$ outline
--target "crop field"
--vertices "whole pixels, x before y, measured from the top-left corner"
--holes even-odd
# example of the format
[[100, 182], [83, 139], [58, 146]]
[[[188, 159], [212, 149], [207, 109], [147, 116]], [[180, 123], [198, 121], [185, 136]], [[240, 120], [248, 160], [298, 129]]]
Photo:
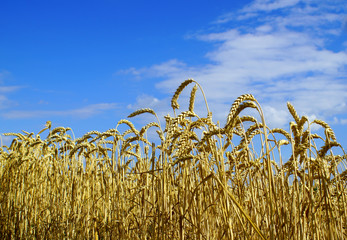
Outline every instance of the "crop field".
[[[288, 125], [288, 130], [268, 127], [260, 105], [251, 94], [240, 95], [233, 103], [224, 126], [214, 122], [206, 100], [206, 116], [200, 117], [194, 111], [195, 94], [198, 90], [203, 94], [203, 90], [195, 80], [188, 79], [179, 86], [171, 100], [172, 116], [168, 115], [160, 120], [154, 111], [148, 108], [140, 109], [129, 115], [127, 120], [120, 120], [116, 127], [103, 132], [91, 131], [76, 140], [71, 129], [67, 127], [52, 128], [51, 122], [46, 122], [46, 127], [36, 134], [27, 132], [2, 134], [15, 137], [10, 145], [0, 147], [0, 239], [230, 239], [347, 239], [347, 156], [331, 128], [326, 122], [319, 120], [310, 121], [307, 117], [299, 115], [291, 104], [287, 104], [292, 120]], [[153, 121], [137, 130], [130, 120], [144, 115], [153, 117]], [[187, 91], [191, 87], [189, 106], [186, 111], [180, 110], [179, 97], [183, 91]], [[156, 134], [157, 141], [149, 141], [148, 130]], [[243, 114], [250, 109], [255, 112], [255, 116]], [[288, 158], [283, 152], [284, 147], [290, 150]], [[321, 134], [316, 133], [313, 129], [320, 129]]]

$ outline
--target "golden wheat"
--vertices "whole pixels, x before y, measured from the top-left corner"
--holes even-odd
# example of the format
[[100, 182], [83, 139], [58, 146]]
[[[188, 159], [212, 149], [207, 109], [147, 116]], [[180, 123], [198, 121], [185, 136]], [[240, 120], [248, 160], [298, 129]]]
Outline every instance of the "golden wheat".
[[[115, 127], [104, 132], [90, 131], [76, 140], [71, 129], [62, 127], [52, 128], [52, 123], [48, 120], [45, 126], [37, 135], [29, 132], [2, 134], [14, 137], [10, 145], [0, 147], [0, 239], [343, 239], [347, 238], [347, 165], [346, 156], [329, 124], [320, 120], [309, 121], [305, 116], [300, 117], [291, 104], [286, 104], [294, 122], [290, 122], [288, 131], [278, 128], [268, 129], [260, 105], [251, 94], [241, 95], [232, 105], [224, 128], [213, 122], [206, 101], [207, 113], [203, 118], [193, 112], [196, 91], [198, 86], [207, 101], [199, 84], [190, 78], [179, 86], [171, 101], [174, 117], [164, 116], [165, 130], [161, 129], [160, 122], [154, 110], [147, 108], [140, 109], [129, 115], [129, 118], [146, 113], [156, 116], [157, 122], [150, 122], [137, 130], [133, 123], [125, 119], [119, 121]], [[188, 111], [176, 114], [175, 110], [179, 109], [178, 98], [184, 88], [192, 82], [196, 83], [190, 94]], [[158, 139], [154, 142], [148, 141], [146, 132], [153, 127], [157, 128]], [[257, 109], [262, 121], [253, 116], [240, 116], [244, 109]], [[312, 132], [311, 124], [316, 124], [324, 128], [324, 136]], [[121, 133], [121, 124], [129, 126]]]

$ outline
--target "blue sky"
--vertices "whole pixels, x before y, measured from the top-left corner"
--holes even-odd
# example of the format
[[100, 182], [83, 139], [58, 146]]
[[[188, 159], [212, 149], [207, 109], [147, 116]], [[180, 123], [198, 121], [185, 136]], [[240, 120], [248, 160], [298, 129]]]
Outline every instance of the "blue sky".
[[[282, 127], [288, 130], [290, 119], [285, 102], [290, 101], [301, 115], [307, 115], [311, 121], [316, 118], [324, 120], [331, 125], [343, 146], [347, 148], [347, 7], [344, 0], [304, 0], [204, 1], [118, 1], [112, 0], [86, 1], [37, 1], [15, 1], [3, 0], [0, 9], [0, 133], [27, 131], [36, 133], [43, 128], [47, 120], [51, 120], [54, 127], [60, 126], [71, 127], [78, 137], [91, 130], [103, 131], [115, 127], [117, 122], [138, 108], [151, 107], [162, 117], [170, 112], [170, 100], [178, 85], [187, 78], [193, 78], [202, 85], [215, 120], [224, 121], [232, 103], [240, 94], [251, 93], [256, 97], [263, 108], [267, 122], [273, 127]], [[197, 110], [201, 115], [205, 114], [204, 103], [198, 94]], [[186, 91], [178, 101], [184, 109], [190, 91]], [[139, 127], [150, 119], [136, 119]]]

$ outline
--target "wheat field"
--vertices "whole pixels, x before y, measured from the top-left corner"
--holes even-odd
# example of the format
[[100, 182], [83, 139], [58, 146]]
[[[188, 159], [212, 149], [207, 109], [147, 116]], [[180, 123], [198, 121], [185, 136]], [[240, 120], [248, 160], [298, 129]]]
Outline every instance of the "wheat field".
[[[103, 132], [91, 131], [76, 140], [71, 129], [67, 127], [52, 128], [52, 123], [48, 121], [45, 128], [36, 134], [24, 131], [20, 133], [3, 133], [14, 138], [9, 146], [2, 145], [0, 151], [0, 239], [204, 239], [347, 239], [347, 156], [331, 128], [326, 122], [319, 120], [310, 121], [307, 117], [299, 115], [291, 104], [287, 104], [292, 120], [288, 125], [288, 130], [267, 127], [260, 104], [252, 95], [246, 94], [237, 98], [231, 106], [225, 126], [214, 122], [206, 100], [206, 116], [200, 117], [194, 111], [195, 95], [198, 90], [203, 94], [201, 86], [194, 79], [188, 79], [179, 86], [171, 101], [173, 116], [168, 115], [161, 121], [153, 110], [148, 108], [140, 109], [117, 123], [116, 127]], [[178, 97], [192, 85], [188, 111], [179, 111]], [[138, 130], [129, 119], [144, 115], [153, 116], [153, 121]], [[147, 133], [151, 129], [156, 135], [157, 141], [149, 141]], [[246, 109], [253, 109], [255, 116], [243, 115]], [[312, 131], [312, 127], [321, 129], [321, 135]], [[284, 148], [289, 149], [289, 157], [282, 153]]]

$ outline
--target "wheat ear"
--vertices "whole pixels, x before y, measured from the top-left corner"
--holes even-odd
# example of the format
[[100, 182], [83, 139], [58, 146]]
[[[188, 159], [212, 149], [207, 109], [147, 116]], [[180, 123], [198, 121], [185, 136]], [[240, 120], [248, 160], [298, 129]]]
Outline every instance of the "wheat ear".
[[289, 111], [293, 117], [296, 123], [298, 124], [300, 120], [300, 118], [298, 114], [293, 106], [290, 102], [287, 102], [287, 107]]
[[138, 130], [136, 130], [135, 126], [129, 121], [125, 119], [121, 119], [117, 124], [117, 126], [124, 123], [125, 124], [129, 126], [132, 132], [136, 135], [139, 133]]
[[159, 127], [160, 131], [162, 131], [161, 124], [159, 119], [157, 115], [153, 109], [147, 108], [141, 108], [143, 109], [139, 109], [129, 115], [128, 118], [131, 118], [139, 115], [145, 113], [149, 113], [155, 116], [157, 120]]
[[171, 106], [175, 111], [175, 109], [179, 109], [179, 105], [177, 101], [179, 97], [179, 96], [185, 87], [191, 83], [195, 81], [192, 79], [188, 79], [186, 80], [182, 83], [181, 84], [177, 89], [175, 92], [173, 97], [172, 98], [171, 102]]
[[190, 112], [194, 112], [194, 108], [195, 98], [196, 92], [198, 88], [197, 85], [195, 85], [192, 90], [191, 92], [189, 104], [189, 110]]
[[144, 113], [149, 113], [153, 115], [156, 115], [153, 109], [147, 108], [141, 108], [143, 109], [139, 109], [129, 115], [128, 118], [131, 118]]
[[238, 113], [238, 109], [240, 105], [242, 102], [247, 100], [251, 101], [255, 101], [255, 99], [253, 95], [249, 94], [246, 94], [239, 96], [233, 103], [228, 115], [227, 120], [227, 124], [226, 122], [225, 128], [227, 128], [232, 122]]
[[332, 140], [336, 142], [336, 137], [334, 132], [330, 126], [329, 124], [322, 120], [317, 120], [317, 119], [312, 122], [313, 123], [315, 123], [323, 127], [324, 129], [325, 127], [325, 134], [327, 139], [331, 138]]

